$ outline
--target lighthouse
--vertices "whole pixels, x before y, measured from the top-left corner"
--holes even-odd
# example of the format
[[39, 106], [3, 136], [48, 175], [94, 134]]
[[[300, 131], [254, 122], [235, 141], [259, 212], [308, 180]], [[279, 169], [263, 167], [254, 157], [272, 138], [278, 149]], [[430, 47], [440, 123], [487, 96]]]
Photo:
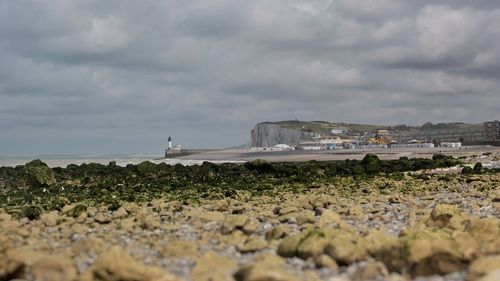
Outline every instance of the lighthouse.
[[169, 135], [168, 140], [168, 150], [171, 150], [172, 148], [172, 139]]

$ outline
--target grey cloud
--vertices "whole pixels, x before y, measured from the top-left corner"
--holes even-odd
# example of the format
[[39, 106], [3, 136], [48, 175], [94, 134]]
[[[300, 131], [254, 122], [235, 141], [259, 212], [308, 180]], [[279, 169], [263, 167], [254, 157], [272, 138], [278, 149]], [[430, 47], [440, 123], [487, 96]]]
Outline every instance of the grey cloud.
[[161, 153], [167, 136], [174, 135], [176, 140], [190, 147], [223, 147], [247, 142], [254, 123], [269, 120], [295, 119], [392, 124], [455, 121], [475, 122], [499, 118], [500, 54], [497, 47], [499, 42], [500, 5], [495, 1], [469, 1], [323, 0], [233, 1], [227, 0], [203, 1], [126, 1], [2, 0], [0, 6], [0, 127], [3, 133], [0, 142], [0, 154], [79, 152], [132, 152]]

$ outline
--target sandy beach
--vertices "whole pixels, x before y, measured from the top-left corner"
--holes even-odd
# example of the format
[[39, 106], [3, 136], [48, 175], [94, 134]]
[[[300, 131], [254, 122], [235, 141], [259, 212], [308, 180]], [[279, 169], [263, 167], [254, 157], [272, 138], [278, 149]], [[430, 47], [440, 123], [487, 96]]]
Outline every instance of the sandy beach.
[[320, 161], [327, 161], [353, 159], [360, 160], [368, 153], [374, 153], [381, 159], [386, 160], [399, 159], [400, 157], [417, 158], [431, 158], [433, 154], [440, 153], [454, 157], [475, 156], [480, 156], [485, 153], [500, 154], [500, 147], [488, 146], [470, 146], [459, 148], [409, 148], [367, 149], [345, 150], [302, 151], [253, 151], [249, 149], [230, 149], [205, 151], [175, 158], [175, 159], [192, 160], [221, 161], [225, 160], [232, 161], [251, 161], [257, 159], [262, 159], [272, 162], [286, 162], [315, 160]]

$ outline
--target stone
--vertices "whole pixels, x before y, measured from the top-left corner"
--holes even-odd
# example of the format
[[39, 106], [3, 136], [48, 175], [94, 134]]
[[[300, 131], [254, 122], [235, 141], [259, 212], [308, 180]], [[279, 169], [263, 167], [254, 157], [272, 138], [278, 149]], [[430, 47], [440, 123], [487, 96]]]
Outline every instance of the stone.
[[53, 227], [57, 225], [58, 224], [59, 216], [57, 213], [58, 212], [49, 212], [51, 213], [46, 213], [42, 214], [40, 218], [44, 225], [48, 227]]
[[368, 255], [367, 251], [363, 244], [362, 238], [355, 235], [351, 232], [340, 229], [335, 229], [332, 235], [332, 237], [327, 244], [324, 250], [324, 252], [334, 259], [338, 264], [343, 265], [349, 265], [357, 261], [365, 259]]
[[466, 219], [465, 215], [460, 212], [456, 206], [447, 204], [436, 204], [432, 210], [430, 216], [427, 220], [426, 225], [431, 227], [446, 228], [444, 227], [459, 230], [463, 229]]
[[479, 243], [481, 253], [486, 254], [500, 254], [500, 239], [497, 237], [500, 237], [500, 220], [496, 218], [483, 218], [479, 219], [473, 219], [466, 225], [465, 230], [467, 233], [471, 234], [474, 239]]
[[24, 278], [25, 274], [25, 263], [19, 259], [15, 258], [13, 258], [7, 253], [3, 254], [2, 252], [2, 258], [0, 258], [0, 280], [10, 280], [18, 278]]
[[255, 263], [241, 267], [235, 274], [234, 277], [237, 281], [298, 281], [298, 279], [283, 269], [285, 262], [283, 259], [269, 254], [264, 254], [256, 257]]
[[317, 268], [327, 268], [333, 271], [338, 271], [339, 267], [336, 261], [334, 260], [329, 256], [325, 254], [322, 254], [314, 257], [314, 262]]
[[363, 264], [354, 271], [349, 277], [353, 280], [357, 280], [361, 281], [370, 280], [384, 280], [390, 275], [386, 267], [383, 263], [376, 261], [370, 261]]
[[262, 237], [258, 237], [258, 238], [249, 239], [246, 243], [241, 246], [238, 247], [238, 250], [243, 253], [259, 251], [264, 249], [268, 247], [269, 246], [269, 242], [263, 238]]
[[306, 259], [310, 257], [314, 257], [323, 254], [325, 246], [329, 243], [327, 235], [323, 230], [319, 229], [314, 229], [307, 232], [306, 236], [301, 240], [296, 250], [296, 254], [299, 258]]
[[128, 216], [128, 212], [127, 211], [124, 207], [120, 207], [115, 211], [113, 212], [112, 217], [114, 219], [122, 219]]
[[472, 262], [468, 269], [468, 272], [466, 278], [467, 281], [472, 281], [477, 280], [485, 276], [491, 272], [495, 271], [500, 270], [500, 254], [495, 256], [488, 256], [479, 258]]
[[435, 274], [444, 275], [461, 270], [465, 268], [464, 257], [460, 252], [457, 243], [453, 239], [450, 233], [442, 230], [425, 229], [410, 234], [403, 238], [403, 248], [406, 254], [405, 259], [409, 265], [414, 276], [427, 276]]
[[150, 214], [146, 213], [141, 213], [136, 216], [137, 220], [137, 225], [140, 227], [144, 229], [151, 230], [156, 229], [161, 227], [161, 223], [159, 218]]
[[398, 243], [398, 239], [389, 233], [383, 230], [375, 230], [371, 229], [363, 239], [364, 245], [366, 249], [369, 254], [374, 255], [382, 249], [386, 247], [389, 247]]
[[242, 227], [242, 231], [247, 235], [254, 234], [252, 233], [256, 232], [260, 224], [258, 220], [254, 218], [250, 218], [248, 222]]
[[47, 256], [40, 259], [31, 266], [31, 272], [37, 281], [71, 281], [76, 280], [77, 276], [77, 271], [75, 265], [66, 257]]
[[237, 266], [235, 261], [226, 257], [221, 256], [213, 251], [209, 251], [204, 254], [201, 258], [197, 260], [196, 264], [191, 272], [191, 279], [194, 281], [232, 281], [233, 279], [232, 275], [235, 270]]
[[205, 222], [221, 222], [224, 220], [225, 216], [222, 212], [214, 211], [206, 211], [199, 213], [197, 218], [202, 221]]
[[42, 186], [46, 185], [50, 186], [55, 184], [56, 183], [56, 179], [54, 173], [51, 168], [46, 165], [46, 164], [39, 160], [33, 160], [25, 165], [26, 170], [28, 175], [32, 178], [35, 183]]
[[155, 267], [142, 265], [129, 256], [127, 252], [118, 247], [113, 247], [102, 254], [82, 275], [80, 281], [149, 281], [178, 281], [178, 279], [163, 269]]
[[296, 256], [297, 249], [302, 240], [307, 236], [307, 232], [301, 232], [303, 233], [296, 234], [292, 236], [289, 236], [283, 239], [279, 245], [277, 251], [278, 255], [290, 258]]
[[339, 214], [329, 209], [324, 209], [319, 219], [318, 223], [319, 227], [326, 227], [331, 226], [335, 224], [341, 224], [344, 222]]
[[356, 220], [361, 221], [365, 220], [366, 218], [366, 216], [362, 207], [358, 205], [355, 205], [348, 209], [347, 214], [347, 215]]
[[120, 220], [119, 225], [119, 227], [121, 230], [128, 231], [132, 230], [135, 226], [136, 225], [135, 220], [135, 218], [131, 217], [133, 218], [128, 218]]
[[164, 257], [177, 258], [194, 258], [199, 256], [197, 241], [187, 240], [172, 240], [174, 241], [169, 241], [161, 248], [160, 252]]
[[290, 231], [289, 227], [285, 225], [279, 225], [268, 231], [265, 235], [266, 239], [270, 241], [270, 240], [274, 240], [283, 238], [288, 235], [289, 235]]
[[95, 215], [94, 220], [97, 222], [101, 224], [106, 224], [110, 223], [112, 219], [110, 215], [106, 213], [100, 212], [99, 212]]
[[298, 225], [302, 225], [308, 223], [314, 223], [315, 221], [315, 217], [314, 212], [310, 211], [301, 211], [303, 212], [299, 212], [295, 217]]
[[496, 281], [500, 280], [500, 270], [497, 270], [490, 272], [486, 275], [477, 280], [478, 281]]
[[248, 222], [249, 218], [248, 216], [244, 215], [227, 215], [224, 220], [221, 229], [221, 233], [226, 235], [229, 234], [234, 231], [234, 230], [243, 228], [246, 223]]

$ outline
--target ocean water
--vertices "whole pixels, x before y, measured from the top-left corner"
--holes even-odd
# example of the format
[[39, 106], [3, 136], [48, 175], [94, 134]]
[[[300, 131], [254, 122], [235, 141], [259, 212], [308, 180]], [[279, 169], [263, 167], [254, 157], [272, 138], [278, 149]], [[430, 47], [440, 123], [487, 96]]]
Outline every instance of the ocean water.
[[[85, 155], [47, 155], [25, 156], [0, 156], [0, 166], [14, 167], [18, 165], [23, 165], [35, 159], [39, 159], [46, 163], [50, 167], [65, 167], [71, 164], [82, 165], [80, 164], [97, 163], [106, 165], [113, 161], [120, 166], [125, 166], [129, 164], [138, 164], [144, 161], [150, 161], [157, 164], [163, 162], [172, 165], [178, 164], [187, 165], [198, 165], [207, 160], [188, 160], [172, 158], [170, 159], [159, 159], [162, 157], [158, 155], [140, 155], [136, 154], [126, 155]], [[210, 160], [209, 162], [216, 163], [226, 163], [230, 162], [235, 163], [241, 163], [245, 161], [230, 161], [220, 160], [214, 161]]]

